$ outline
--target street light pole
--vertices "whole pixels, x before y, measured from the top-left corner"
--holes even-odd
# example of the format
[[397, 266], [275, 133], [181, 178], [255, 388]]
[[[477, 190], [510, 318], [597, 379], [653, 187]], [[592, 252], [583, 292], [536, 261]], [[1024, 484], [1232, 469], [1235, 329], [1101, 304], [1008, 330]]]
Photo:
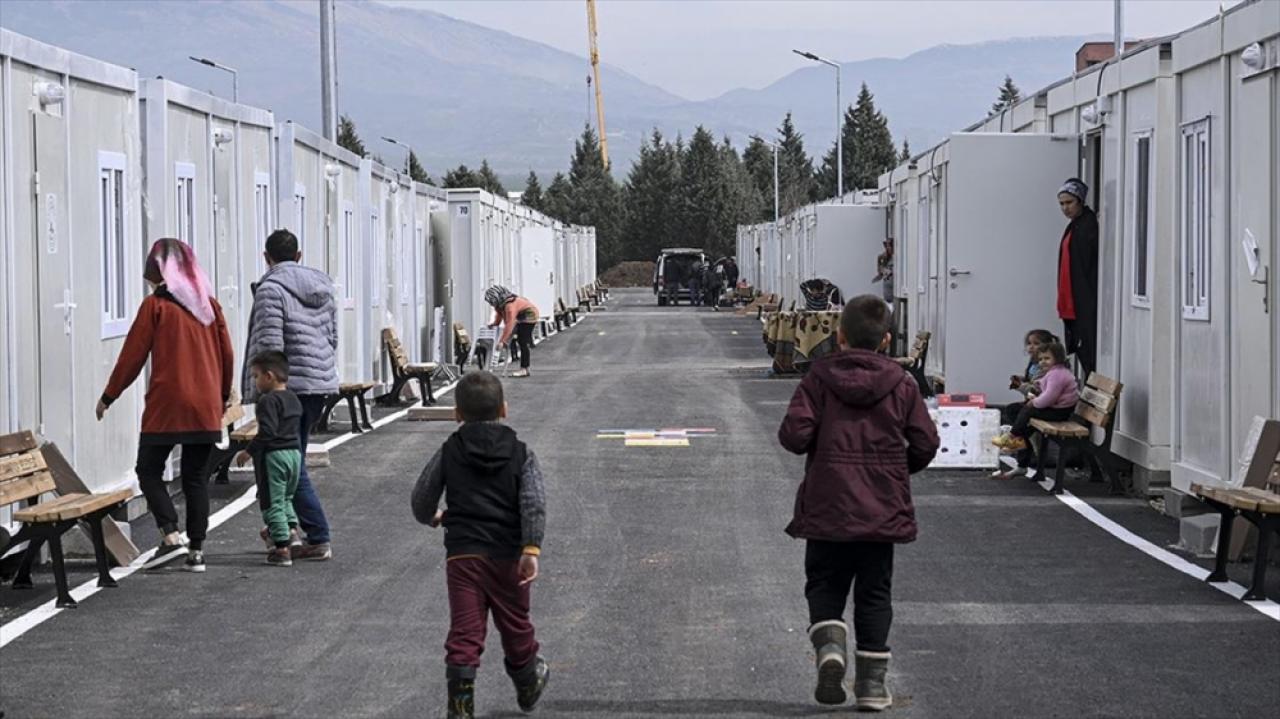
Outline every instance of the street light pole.
[[837, 145], [837, 197], [842, 198], [844, 194], [843, 185], [843, 156], [842, 137], [841, 74], [841, 68], [839, 63], [821, 57], [812, 53], [793, 49], [793, 52], [807, 59], [821, 63], [836, 69], [836, 123]]
[[390, 137], [382, 136], [381, 139], [387, 142], [401, 147], [406, 150], [405, 171], [406, 175], [411, 177], [410, 168], [410, 156], [412, 153], [412, 148], [408, 145]]
[[221, 64], [206, 58], [200, 58], [193, 56], [189, 56], [189, 59], [200, 64], [222, 70], [228, 72], [232, 75], [233, 85], [233, 102], [238, 103], [238, 70]]

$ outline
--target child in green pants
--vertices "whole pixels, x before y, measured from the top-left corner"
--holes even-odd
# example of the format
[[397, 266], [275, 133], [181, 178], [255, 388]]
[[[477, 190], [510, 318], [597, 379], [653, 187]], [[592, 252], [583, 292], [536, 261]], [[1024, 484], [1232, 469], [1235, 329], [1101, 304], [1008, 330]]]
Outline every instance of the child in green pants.
[[288, 358], [280, 351], [266, 351], [255, 356], [250, 363], [253, 380], [261, 395], [255, 404], [258, 429], [248, 448], [237, 455], [237, 465], [242, 467], [251, 456], [254, 462], [260, 508], [274, 547], [268, 552], [266, 563], [273, 566], [292, 567], [290, 547], [291, 532], [299, 525], [293, 504], [302, 464], [299, 435], [303, 408], [297, 396], [286, 387], [289, 371]]

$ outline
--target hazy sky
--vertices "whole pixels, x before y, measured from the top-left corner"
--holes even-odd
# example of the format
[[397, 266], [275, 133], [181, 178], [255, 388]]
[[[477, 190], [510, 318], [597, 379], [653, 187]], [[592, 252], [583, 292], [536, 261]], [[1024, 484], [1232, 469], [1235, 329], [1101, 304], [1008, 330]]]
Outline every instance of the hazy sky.
[[[843, 62], [879, 56], [898, 57], [941, 43], [963, 44], [1022, 36], [1105, 34], [1113, 33], [1113, 0], [913, 0], [819, 1], [599, 0], [597, 15], [602, 60], [689, 99], [705, 99], [738, 87], [762, 87], [807, 63], [789, 51], [795, 46]], [[384, 0], [393, 4], [419, 6], [531, 39], [583, 56], [587, 54], [585, 1], [579, 0]], [[1158, 36], [1183, 30], [1217, 13], [1219, 0], [1125, 0], [1125, 33], [1128, 38]]]

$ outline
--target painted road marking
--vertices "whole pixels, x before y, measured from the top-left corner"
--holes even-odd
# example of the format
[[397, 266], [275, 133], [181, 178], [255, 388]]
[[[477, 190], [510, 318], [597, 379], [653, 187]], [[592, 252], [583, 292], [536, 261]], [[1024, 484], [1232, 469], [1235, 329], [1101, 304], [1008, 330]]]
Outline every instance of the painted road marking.
[[639, 447], [687, 447], [691, 445], [688, 439], [664, 438], [629, 438], [625, 440], [625, 446], [630, 447], [634, 446]]

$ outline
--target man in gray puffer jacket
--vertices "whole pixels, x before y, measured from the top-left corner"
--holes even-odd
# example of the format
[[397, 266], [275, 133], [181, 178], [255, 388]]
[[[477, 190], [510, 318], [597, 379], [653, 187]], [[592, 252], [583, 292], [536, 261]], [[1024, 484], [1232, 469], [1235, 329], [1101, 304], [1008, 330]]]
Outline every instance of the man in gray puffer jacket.
[[[247, 403], [253, 401], [257, 394], [248, 365], [259, 353], [272, 350], [284, 352], [289, 362], [288, 388], [298, 396], [303, 408], [299, 438], [304, 458], [311, 428], [323, 410], [325, 397], [338, 391], [336, 353], [338, 344], [336, 310], [332, 279], [322, 271], [301, 265], [297, 238], [286, 229], [274, 231], [267, 239], [264, 255], [269, 268], [254, 288], [254, 302], [250, 317], [244, 369], [242, 373], [242, 396]], [[329, 526], [319, 499], [310, 480], [304, 460], [293, 504], [301, 527], [306, 536], [306, 544], [292, 547], [292, 559], [328, 560], [332, 555]], [[269, 535], [264, 535], [264, 541], [271, 542]]]

